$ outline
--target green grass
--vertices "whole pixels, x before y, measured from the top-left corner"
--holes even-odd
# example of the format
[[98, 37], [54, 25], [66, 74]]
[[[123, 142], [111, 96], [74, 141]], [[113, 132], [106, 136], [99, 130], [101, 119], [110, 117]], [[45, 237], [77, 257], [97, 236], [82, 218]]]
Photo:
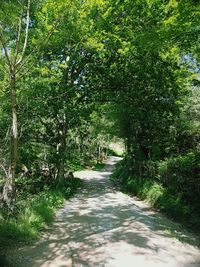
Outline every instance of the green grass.
[[101, 162], [100, 162], [96, 159], [94, 160], [88, 160], [87, 162], [83, 162], [82, 160], [82, 162], [77, 160], [78, 161], [69, 162], [68, 165], [69, 170], [73, 172], [78, 171], [85, 170], [83, 169], [90, 168], [94, 170], [100, 170], [106, 165]]
[[178, 193], [176, 195], [172, 195], [168, 190], [158, 183], [154, 181], [148, 180], [139, 180], [135, 178], [131, 177], [128, 178], [124, 187], [125, 191], [132, 193], [138, 196], [139, 198], [148, 200], [151, 204], [151, 205], [155, 207], [177, 221], [187, 226], [191, 229], [199, 231], [200, 217], [198, 211], [196, 207], [185, 203], [184, 199], [181, 198]]
[[77, 171], [81, 171], [81, 170], [85, 169], [84, 163], [82, 162], [80, 161], [82, 160], [75, 160], [73, 161], [68, 161], [67, 164], [69, 170], [73, 172]]
[[181, 190], [175, 192], [163, 186], [158, 179], [156, 180], [145, 178], [131, 177], [133, 176], [128, 177], [127, 169], [124, 161], [122, 161], [117, 164], [117, 167], [113, 174], [111, 178], [114, 182], [118, 182], [124, 192], [130, 193], [135, 195], [142, 199], [146, 199], [151, 205], [175, 220], [185, 226], [190, 230], [192, 230], [198, 233], [200, 232], [199, 228], [200, 222], [200, 206], [199, 202], [188, 202], [184, 195], [179, 192]]
[[52, 222], [54, 217], [54, 213], [57, 208], [61, 207], [64, 201], [64, 196], [61, 192], [57, 191], [50, 190], [41, 193], [36, 196], [30, 198], [26, 200], [21, 200], [18, 204], [18, 213], [16, 219], [0, 220], [0, 243], [4, 245], [13, 241], [13, 240], [18, 241], [25, 241], [33, 239], [37, 237], [39, 231], [45, 228], [48, 224]]
[[105, 166], [105, 164], [101, 162], [97, 162], [92, 168], [92, 170], [99, 171], [97, 170], [102, 170]]
[[70, 179], [62, 190], [47, 189], [37, 195], [30, 195], [24, 199], [18, 200], [17, 205], [17, 214], [15, 218], [9, 219], [3, 219], [3, 216], [0, 217], [0, 247], [12, 244], [13, 242], [24, 241], [29, 241], [36, 238], [41, 230], [46, 228], [54, 219], [55, 211], [63, 205], [64, 200], [72, 196], [78, 187], [80, 187], [81, 183], [80, 179], [74, 178], [75, 179]]

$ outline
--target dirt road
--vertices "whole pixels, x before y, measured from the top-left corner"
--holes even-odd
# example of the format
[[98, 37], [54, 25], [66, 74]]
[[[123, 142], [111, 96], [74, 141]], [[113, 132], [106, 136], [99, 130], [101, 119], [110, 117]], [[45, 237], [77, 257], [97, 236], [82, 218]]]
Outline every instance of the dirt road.
[[165, 217], [154, 211], [144, 202], [128, 196], [115, 189], [108, 178], [112, 171], [116, 162], [121, 159], [112, 156], [107, 162], [106, 167], [101, 171], [87, 171], [77, 172], [76, 176], [84, 179], [84, 188], [72, 199], [66, 202], [65, 206], [58, 213], [55, 222], [51, 227], [48, 232], [44, 234], [40, 240], [31, 247], [21, 249], [19, 254], [23, 256], [20, 267], [101, 267], [127, 267], [131, 266], [140, 267], [195, 267], [200, 266], [200, 251], [194, 246], [189, 244], [193, 241], [193, 237], [185, 231], [181, 230], [180, 226], [172, 222]]

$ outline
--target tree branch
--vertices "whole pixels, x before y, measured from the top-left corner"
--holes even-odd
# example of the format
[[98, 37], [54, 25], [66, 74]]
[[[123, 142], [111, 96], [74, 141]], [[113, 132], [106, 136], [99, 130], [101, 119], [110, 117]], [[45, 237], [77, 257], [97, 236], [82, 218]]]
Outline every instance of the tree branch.
[[25, 38], [23, 47], [22, 54], [20, 58], [17, 62], [16, 65], [17, 67], [20, 64], [23, 59], [27, 45], [28, 37], [29, 30], [30, 16], [30, 0], [28, 0], [27, 10], [26, 25], [25, 34]]
[[16, 44], [16, 46], [14, 58], [14, 66], [16, 63], [19, 51], [20, 42], [21, 40], [22, 26], [22, 22], [24, 10], [24, 0], [22, 0], [21, 5], [22, 5], [21, 14], [19, 19], [18, 32]]
[[[48, 43], [49, 40], [57, 26], [62, 17], [58, 19], [57, 19], [54, 25], [50, 31], [44, 39], [42, 43], [43, 43], [43, 45]], [[23, 61], [21, 65], [20, 64], [21, 62], [18, 64], [19, 68], [18, 67], [17, 74], [21, 68], [28, 62], [32, 54], [37, 52], [37, 50], [41, 47], [37, 46], [28, 54], [30, 55], [27, 55], [26, 59]]]
[[12, 72], [13, 68], [12, 69], [12, 64], [11, 59], [9, 55], [8, 49], [7, 47], [5, 38], [3, 32], [2, 26], [0, 24], [0, 40], [2, 44], [5, 54], [9, 68], [10, 72]]

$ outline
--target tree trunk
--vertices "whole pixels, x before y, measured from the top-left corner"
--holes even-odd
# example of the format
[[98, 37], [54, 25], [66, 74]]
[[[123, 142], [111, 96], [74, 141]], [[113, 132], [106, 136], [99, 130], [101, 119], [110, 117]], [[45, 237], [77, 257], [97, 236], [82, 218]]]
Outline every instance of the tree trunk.
[[65, 171], [64, 166], [65, 161], [66, 143], [67, 124], [67, 123], [65, 114], [63, 117], [62, 121], [59, 122], [59, 129], [58, 136], [59, 141], [57, 147], [57, 167], [56, 165], [57, 171], [57, 182], [58, 186], [62, 186], [63, 184]]
[[10, 163], [8, 175], [6, 178], [6, 180], [3, 191], [3, 201], [5, 209], [11, 212], [15, 211], [14, 210], [15, 204], [15, 180], [17, 164], [18, 154], [18, 133], [17, 114], [17, 110], [16, 89], [16, 81], [15, 70], [11, 75], [10, 85], [11, 91], [11, 101], [12, 117], [12, 121], [11, 142], [11, 148]]

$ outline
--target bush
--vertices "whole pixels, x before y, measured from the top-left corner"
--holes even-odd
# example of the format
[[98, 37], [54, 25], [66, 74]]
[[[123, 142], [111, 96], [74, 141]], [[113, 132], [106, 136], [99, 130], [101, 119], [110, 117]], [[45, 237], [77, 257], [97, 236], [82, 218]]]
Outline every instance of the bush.
[[126, 187], [122, 187], [127, 191], [136, 195], [142, 199], [147, 199], [152, 205], [176, 220], [196, 230], [199, 230], [200, 221], [200, 217], [199, 210], [197, 207], [190, 204], [186, 204], [184, 200], [178, 195], [172, 195], [170, 191], [163, 187], [162, 185], [151, 180], [143, 180], [145, 179], [139, 181], [137, 178], [129, 177], [127, 180]]
[[[199, 178], [200, 176], [200, 172], [195, 171], [199, 169], [199, 155], [191, 152], [186, 155], [168, 159], [164, 161], [157, 162], [157, 174], [154, 179], [146, 177], [146, 174], [142, 177], [131, 176], [131, 174], [127, 175], [126, 165], [124, 161], [119, 163], [118, 166], [113, 175], [113, 179], [119, 181], [124, 191], [132, 193], [142, 199], [146, 199], [154, 206], [176, 220], [199, 232], [200, 218], [200, 194], [199, 190], [200, 182]], [[126, 175], [121, 178], [124, 172]]]
[[173, 158], [167, 159], [158, 163], [158, 173], [157, 177], [164, 187], [168, 188], [172, 194], [178, 194], [188, 203], [195, 204], [200, 202], [200, 154], [194, 152], [190, 152], [185, 155], [181, 155]]
[[128, 169], [126, 165], [126, 160], [121, 160], [123, 161], [119, 161], [115, 166], [115, 171], [112, 173], [111, 178], [114, 181], [121, 181], [121, 183], [124, 179], [127, 180], [128, 174], [128, 172], [129, 174]]

